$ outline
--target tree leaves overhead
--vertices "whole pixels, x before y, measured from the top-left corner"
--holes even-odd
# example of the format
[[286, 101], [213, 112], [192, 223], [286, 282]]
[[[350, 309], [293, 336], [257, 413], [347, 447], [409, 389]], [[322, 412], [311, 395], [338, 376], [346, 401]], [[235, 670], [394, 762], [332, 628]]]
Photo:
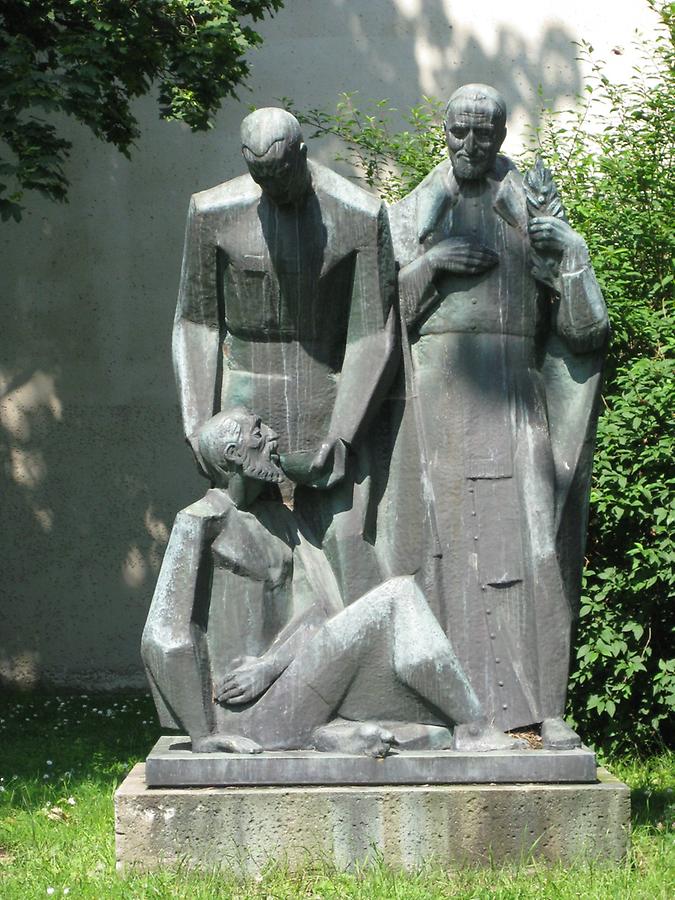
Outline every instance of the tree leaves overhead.
[[195, 131], [209, 128], [224, 96], [235, 95], [235, 88], [250, 74], [245, 52], [261, 43], [261, 36], [244, 20], [257, 21], [282, 7], [282, 0], [168, 0], [4, 0], [0, 7], [0, 141], [0, 180], [0, 208], [2, 218], [20, 218], [22, 192], [36, 189], [55, 201], [65, 199], [68, 183], [62, 168], [71, 144], [60, 136], [49, 118], [58, 111], [74, 117], [127, 156], [141, 130], [129, 104], [156, 85], [161, 118], [183, 120]]

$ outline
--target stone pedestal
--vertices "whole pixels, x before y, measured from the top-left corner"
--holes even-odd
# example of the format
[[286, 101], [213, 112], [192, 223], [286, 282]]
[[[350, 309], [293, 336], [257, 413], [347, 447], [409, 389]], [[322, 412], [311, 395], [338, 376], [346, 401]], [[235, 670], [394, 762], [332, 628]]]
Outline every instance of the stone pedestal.
[[275, 861], [296, 869], [314, 860], [327, 860], [343, 870], [378, 857], [392, 867], [412, 869], [428, 861], [446, 865], [519, 862], [532, 858], [566, 864], [585, 859], [610, 864], [618, 862], [628, 849], [630, 826], [630, 789], [601, 768], [594, 784], [484, 784], [353, 786], [308, 786], [148, 788], [145, 781], [145, 764], [137, 764], [115, 794], [117, 869], [147, 869], [181, 862], [195, 867], [226, 867], [244, 875], [253, 875]]

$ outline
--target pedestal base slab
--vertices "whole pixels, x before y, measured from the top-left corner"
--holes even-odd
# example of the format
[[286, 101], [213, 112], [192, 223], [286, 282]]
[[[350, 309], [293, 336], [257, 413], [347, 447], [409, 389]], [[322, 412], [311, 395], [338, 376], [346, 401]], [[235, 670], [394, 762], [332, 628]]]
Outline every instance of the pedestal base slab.
[[394, 752], [383, 759], [375, 759], [368, 756], [306, 750], [269, 752], [257, 754], [191, 753], [189, 738], [161, 737], [146, 760], [146, 782], [151, 787], [302, 785], [398, 785], [500, 783], [591, 783], [596, 781], [596, 758], [594, 752], [586, 748], [564, 751], [528, 750], [471, 753], [437, 750]]
[[440, 785], [223, 787], [149, 788], [145, 781], [145, 766], [139, 763], [121, 785], [115, 796], [117, 865], [120, 870], [179, 864], [204, 868], [225, 867], [243, 875], [253, 875], [275, 861], [295, 870], [313, 861], [326, 861], [344, 870], [379, 858], [395, 868], [412, 869], [430, 861], [444, 866], [525, 861], [530, 858], [567, 864], [584, 859], [616, 864], [628, 849], [630, 824], [630, 796], [628, 787], [600, 768], [595, 784], [499, 784]]

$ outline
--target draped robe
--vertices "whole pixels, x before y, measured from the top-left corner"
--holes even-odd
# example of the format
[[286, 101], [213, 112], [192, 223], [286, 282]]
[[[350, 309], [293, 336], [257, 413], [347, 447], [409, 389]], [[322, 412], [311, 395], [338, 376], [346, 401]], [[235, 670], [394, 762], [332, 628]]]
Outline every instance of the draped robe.
[[497, 266], [477, 275], [435, 274], [422, 265], [400, 276], [400, 302], [403, 330], [409, 341], [399, 398], [392, 403], [392, 416], [399, 418], [387, 485], [378, 518], [378, 550], [385, 574], [416, 572], [486, 712], [504, 730], [563, 715], [568, 674], [571, 629], [578, 601], [585, 534], [587, 502], [603, 355], [608, 326], [605, 306], [581, 238], [563, 256], [555, 285], [543, 285], [533, 277], [523, 182], [513, 163], [500, 156], [494, 171], [480, 182], [457, 184], [449, 162], [440, 164], [411, 194], [391, 207], [390, 216], [396, 259], [402, 270], [437, 242], [455, 236], [475, 238], [499, 255]]

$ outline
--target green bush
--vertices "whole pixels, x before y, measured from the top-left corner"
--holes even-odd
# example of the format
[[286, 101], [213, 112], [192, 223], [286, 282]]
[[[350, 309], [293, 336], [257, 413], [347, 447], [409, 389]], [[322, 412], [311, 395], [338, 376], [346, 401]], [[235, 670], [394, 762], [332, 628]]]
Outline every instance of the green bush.
[[[673, 434], [675, 316], [673, 310], [673, 217], [675, 189], [671, 175], [675, 126], [674, 28], [675, 4], [651, 3], [663, 25], [657, 36], [641, 44], [642, 61], [626, 84], [613, 84], [587, 44], [579, 47], [592, 73], [577, 109], [563, 113], [545, 112], [542, 125], [519, 163], [527, 168], [536, 152], [553, 171], [572, 225], [585, 237], [609, 308], [614, 335], [607, 363], [593, 479], [587, 560], [570, 695], [570, 715], [587, 738], [615, 752], [636, 747], [645, 752], [662, 738], [675, 702], [675, 662], [672, 658], [672, 618], [668, 616], [674, 581]], [[446, 155], [439, 102], [428, 98], [405, 117], [406, 130], [392, 129], [389, 100], [373, 104], [365, 112], [357, 108], [354, 94], [343, 94], [334, 114], [316, 108], [298, 116], [316, 135], [335, 134], [346, 143], [345, 159], [357, 166], [366, 182], [388, 201], [405, 195]]]

